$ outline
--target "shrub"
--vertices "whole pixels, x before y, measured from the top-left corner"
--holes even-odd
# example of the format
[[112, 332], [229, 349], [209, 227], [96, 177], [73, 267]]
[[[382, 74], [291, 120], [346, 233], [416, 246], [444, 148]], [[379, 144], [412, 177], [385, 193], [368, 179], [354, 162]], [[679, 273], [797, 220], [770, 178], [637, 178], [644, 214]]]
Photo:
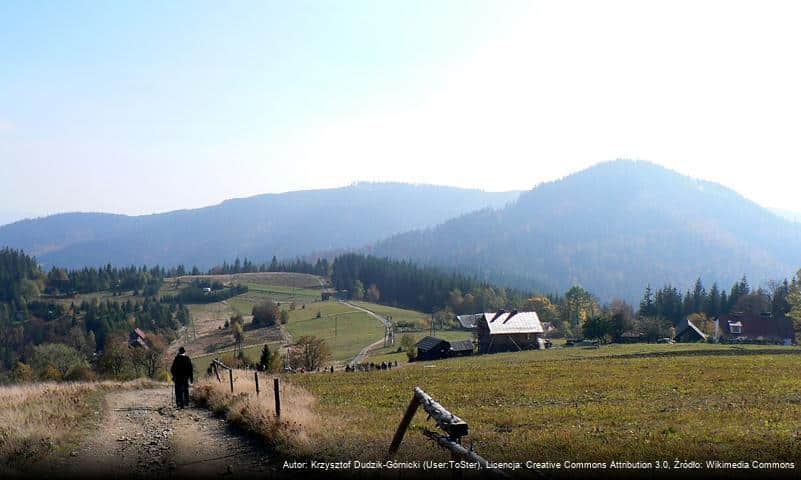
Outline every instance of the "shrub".
[[268, 301], [254, 306], [252, 310], [253, 320], [253, 325], [270, 326], [274, 325], [279, 321], [280, 315], [280, 307], [276, 302]]

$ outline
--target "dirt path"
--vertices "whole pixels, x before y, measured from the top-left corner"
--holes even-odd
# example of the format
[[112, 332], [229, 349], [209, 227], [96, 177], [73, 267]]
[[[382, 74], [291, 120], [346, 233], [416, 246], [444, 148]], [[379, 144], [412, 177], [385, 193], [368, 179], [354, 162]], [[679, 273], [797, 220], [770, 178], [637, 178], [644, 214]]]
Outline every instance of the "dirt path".
[[[362, 363], [367, 355], [369, 351], [383, 344], [384, 339], [382, 338], [363, 348], [360, 351], [349, 363], [354, 364]], [[360, 311], [364, 312], [373, 317], [383, 324], [386, 327], [390, 325], [389, 321], [385, 318], [365, 308], [358, 306], [346, 301], [342, 301], [340, 302]]]
[[117, 473], [138, 478], [171, 476], [176, 477], [207, 477], [230, 474], [249, 476], [263, 476], [272, 470], [265, 451], [256, 441], [245, 438], [230, 429], [224, 420], [214, 417], [208, 410], [196, 408], [178, 410], [173, 405], [171, 387], [111, 393], [104, 400], [103, 418], [98, 429], [90, 434], [78, 448], [45, 468], [64, 476], [99, 477]]

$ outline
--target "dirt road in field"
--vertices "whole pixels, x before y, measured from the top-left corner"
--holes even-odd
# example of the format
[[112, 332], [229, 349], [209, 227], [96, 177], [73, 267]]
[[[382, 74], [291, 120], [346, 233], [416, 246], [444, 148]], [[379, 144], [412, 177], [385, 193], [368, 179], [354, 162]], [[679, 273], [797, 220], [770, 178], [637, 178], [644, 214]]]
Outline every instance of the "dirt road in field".
[[53, 473], [69, 476], [107, 477], [114, 474], [141, 478], [171, 476], [180, 478], [191, 477], [210, 477], [222, 475], [251, 476], [264, 476], [273, 468], [268, 462], [266, 451], [257, 441], [246, 438], [231, 430], [221, 418], [216, 418], [207, 409], [191, 408], [180, 410], [174, 407], [171, 387], [111, 393], [105, 397], [99, 428], [89, 434], [79, 447], [51, 466]]
[[[354, 364], [362, 363], [367, 355], [369, 351], [382, 345], [383, 345], [384, 340], [383, 338], [364, 347], [349, 363]], [[366, 313], [379, 321], [386, 327], [390, 325], [389, 321], [385, 318], [369, 310], [346, 301], [340, 301], [344, 304]]]

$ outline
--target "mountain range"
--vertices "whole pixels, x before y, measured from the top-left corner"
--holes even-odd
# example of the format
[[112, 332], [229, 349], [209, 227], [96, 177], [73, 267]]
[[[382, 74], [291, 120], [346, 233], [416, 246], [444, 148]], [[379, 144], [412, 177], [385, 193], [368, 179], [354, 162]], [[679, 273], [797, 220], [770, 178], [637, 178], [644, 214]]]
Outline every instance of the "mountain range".
[[0, 245], [23, 249], [47, 268], [54, 265], [72, 268], [86, 266], [143, 264], [173, 266], [181, 263], [205, 269], [237, 257], [250, 259], [255, 262], [268, 261], [273, 256], [284, 259], [320, 252], [330, 252], [369, 244], [397, 233], [435, 225], [455, 216], [483, 208], [500, 207], [516, 199], [518, 192], [495, 193], [448, 187], [391, 183], [359, 183], [347, 187], [262, 195], [225, 201], [215, 206], [150, 215], [134, 216], [99, 213], [67, 213], [20, 221], [0, 227]]
[[0, 227], [0, 246], [18, 247], [36, 256], [43, 266], [77, 267], [102, 264], [195, 265], [203, 269], [240, 257], [258, 262], [318, 254], [328, 255], [347, 250], [405, 259], [473, 275], [499, 284], [550, 293], [563, 292], [575, 283], [584, 286], [605, 301], [617, 297], [636, 302], [647, 283], [657, 288], [667, 283], [686, 289], [700, 276], [708, 286], [715, 282], [725, 289], [745, 274], [753, 284], [792, 275], [801, 265], [801, 226], [719, 184], [687, 177], [652, 163], [637, 161], [616, 161], [601, 164], [524, 192], [493, 193], [447, 187], [393, 183], [361, 183], [341, 188], [273, 194], [230, 200], [215, 206], [143, 216], [131, 216], [95, 213], [69, 213], [22, 221]]

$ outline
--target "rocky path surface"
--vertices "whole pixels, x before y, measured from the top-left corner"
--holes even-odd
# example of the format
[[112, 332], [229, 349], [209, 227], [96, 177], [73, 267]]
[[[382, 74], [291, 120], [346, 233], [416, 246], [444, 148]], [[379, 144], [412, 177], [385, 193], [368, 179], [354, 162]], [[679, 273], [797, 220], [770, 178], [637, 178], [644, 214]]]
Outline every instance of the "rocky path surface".
[[182, 478], [202, 478], [232, 475], [249, 477], [264, 476], [274, 468], [269, 464], [266, 450], [251, 440], [231, 430], [223, 419], [214, 417], [208, 410], [198, 408], [176, 409], [173, 404], [171, 387], [110, 393], [105, 397], [103, 418], [98, 429], [88, 435], [81, 445], [62, 459], [47, 466], [45, 472], [62, 476], [112, 478], [116, 476], [143, 478], [169, 477]]

